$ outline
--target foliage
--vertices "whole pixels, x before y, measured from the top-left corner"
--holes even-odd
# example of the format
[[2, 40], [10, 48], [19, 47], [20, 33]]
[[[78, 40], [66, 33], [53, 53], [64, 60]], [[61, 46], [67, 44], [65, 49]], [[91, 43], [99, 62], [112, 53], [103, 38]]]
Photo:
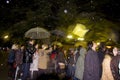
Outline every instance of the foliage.
[[[60, 29], [67, 33], [65, 34], [70, 34], [75, 24], [80, 23], [86, 26], [87, 29], [89, 29], [89, 32], [85, 35], [85, 39], [86, 41], [91, 40], [104, 41], [108, 39], [109, 38], [113, 39], [115, 42], [118, 38], [116, 35], [120, 33], [118, 31], [120, 30], [119, 25], [120, 24], [116, 25], [117, 24], [113, 23], [112, 22], [107, 20], [106, 14], [102, 14], [104, 13], [104, 6], [106, 9], [106, 6], [112, 1], [114, 4], [115, 2], [111, 0], [103, 0], [105, 1], [97, 0], [98, 1], [92, 0], [86, 0], [82, 1], [76, 0], [34, 0], [26, 1], [22, 0], [20, 1], [13, 1], [13, 3], [5, 5], [6, 4], [2, 4], [0, 8], [1, 14], [0, 12], [1, 17], [0, 26], [1, 24], [0, 30], [0, 34], [3, 35], [7, 32], [10, 36], [11, 38], [10, 40], [14, 42], [15, 40], [19, 41], [23, 41], [24, 37], [24, 34], [28, 29], [39, 26], [47, 29], [50, 31], [56, 29]], [[78, 36], [73, 35], [76, 37]]]

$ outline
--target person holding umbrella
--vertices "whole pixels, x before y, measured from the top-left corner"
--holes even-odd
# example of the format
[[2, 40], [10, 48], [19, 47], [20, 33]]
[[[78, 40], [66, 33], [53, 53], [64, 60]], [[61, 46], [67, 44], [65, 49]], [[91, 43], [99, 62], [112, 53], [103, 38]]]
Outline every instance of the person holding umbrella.
[[31, 76], [31, 80], [36, 80], [36, 79], [38, 76], [38, 63], [39, 57], [38, 53], [39, 45], [38, 42], [35, 46], [36, 50], [34, 54], [33, 55], [33, 63], [31, 64], [30, 65]]
[[35, 53], [36, 49], [34, 46], [34, 42], [36, 42], [32, 39], [31, 38], [28, 42], [28, 43], [25, 48], [25, 51], [23, 55], [23, 73], [22, 80], [27, 80], [28, 75], [29, 77], [30, 64], [32, 63], [33, 59], [33, 54]]

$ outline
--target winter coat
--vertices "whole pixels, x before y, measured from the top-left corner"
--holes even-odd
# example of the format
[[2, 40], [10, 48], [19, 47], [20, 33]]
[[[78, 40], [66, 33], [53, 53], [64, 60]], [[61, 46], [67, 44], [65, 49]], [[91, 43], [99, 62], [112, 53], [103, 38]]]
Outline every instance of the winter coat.
[[99, 51], [98, 49], [98, 55], [100, 67], [100, 78], [102, 75], [102, 64], [105, 54], [103, 50], [102, 52], [101, 48]]
[[16, 49], [15, 60], [16, 64], [18, 65], [22, 64], [23, 56], [23, 50], [22, 52], [19, 48], [17, 51]]
[[83, 80], [83, 76], [84, 68], [84, 62], [85, 58], [86, 50], [85, 48], [81, 48], [79, 53], [80, 55], [78, 58], [76, 65], [75, 76], [77, 78], [81, 80]]
[[60, 62], [61, 63], [65, 63], [65, 57], [63, 52], [61, 51], [59, 51], [56, 57], [58, 64]]
[[101, 80], [114, 80], [112, 74], [110, 67], [111, 57], [109, 55], [105, 55], [105, 57], [103, 61], [102, 66], [103, 71], [102, 72], [102, 76]]
[[51, 49], [47, 50], [41, 49], [39, 49], [39, 53], [37, 54], [39, 54], [38, 67], [40, 69], [48, 69], [48, 68], [49, 64], [48, 66], [50, 60], [49, 53], [53, 50]]
[[36, 50], [34, 46], [30, 44], [29, 43], [26, 47], [25, 51], [23, 55], [23, 63], [32, 63], [33, 59], [33, 55]]
[[111, 61], [110, 65], [113, 77], [114, 77], [114, 80], [120, 80], [119, 69], [118, 67], [120, 59], [120, 56], [114, 56]]
[[100, 67], [99, 69], [100, 65], [99, 67], [99, 61], [97, 53], [91, 49], [89, 50], [88, 51], [86, 55], [85, 60], [84, 66], [85, 64], [84, 69], [84, 71], [83, 80], [100, 80], [99, 73]]

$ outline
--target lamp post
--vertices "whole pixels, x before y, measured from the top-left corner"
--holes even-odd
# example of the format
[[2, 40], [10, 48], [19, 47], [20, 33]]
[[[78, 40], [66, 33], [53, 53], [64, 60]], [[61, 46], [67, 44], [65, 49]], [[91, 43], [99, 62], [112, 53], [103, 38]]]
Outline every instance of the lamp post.
[[8, 39], [8, 37], [10, 36], [6, 35], [5, 34], [4, 39]]

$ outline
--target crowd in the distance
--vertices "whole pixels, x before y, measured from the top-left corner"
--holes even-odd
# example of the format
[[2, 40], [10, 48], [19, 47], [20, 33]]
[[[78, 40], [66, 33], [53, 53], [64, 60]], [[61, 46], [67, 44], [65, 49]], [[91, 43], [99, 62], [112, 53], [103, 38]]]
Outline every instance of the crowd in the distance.
[[30, 39], [27, 43], [28, 44], [21, 45], [17, 44], [13, 44], [10, 50], [9, 49], [8, 61], [9, 71], [8, 76], [8, 80], [19, 80], [17, 79], [26, 80], [58, 80], [62, 78], [62, 79], [67, 80], [120, 80], [120, 66], [119, 62], [120, 56], [119, 57], [118, 47], [114, 46], [111, 46], [111, 48], [107, 48], [105, 44], [103, 43], [102, 42], [99, 46], [93, 41], [88, 42], [87, 47], [79, 46], [76, 48], [70, 48], [67, 50], [63, 49], [65, 48], [57, 45], [53, 45], [49, 46], [47, 44], [43, 44], [41, 45], [38, 43], [35, 44], [35, 40]]

